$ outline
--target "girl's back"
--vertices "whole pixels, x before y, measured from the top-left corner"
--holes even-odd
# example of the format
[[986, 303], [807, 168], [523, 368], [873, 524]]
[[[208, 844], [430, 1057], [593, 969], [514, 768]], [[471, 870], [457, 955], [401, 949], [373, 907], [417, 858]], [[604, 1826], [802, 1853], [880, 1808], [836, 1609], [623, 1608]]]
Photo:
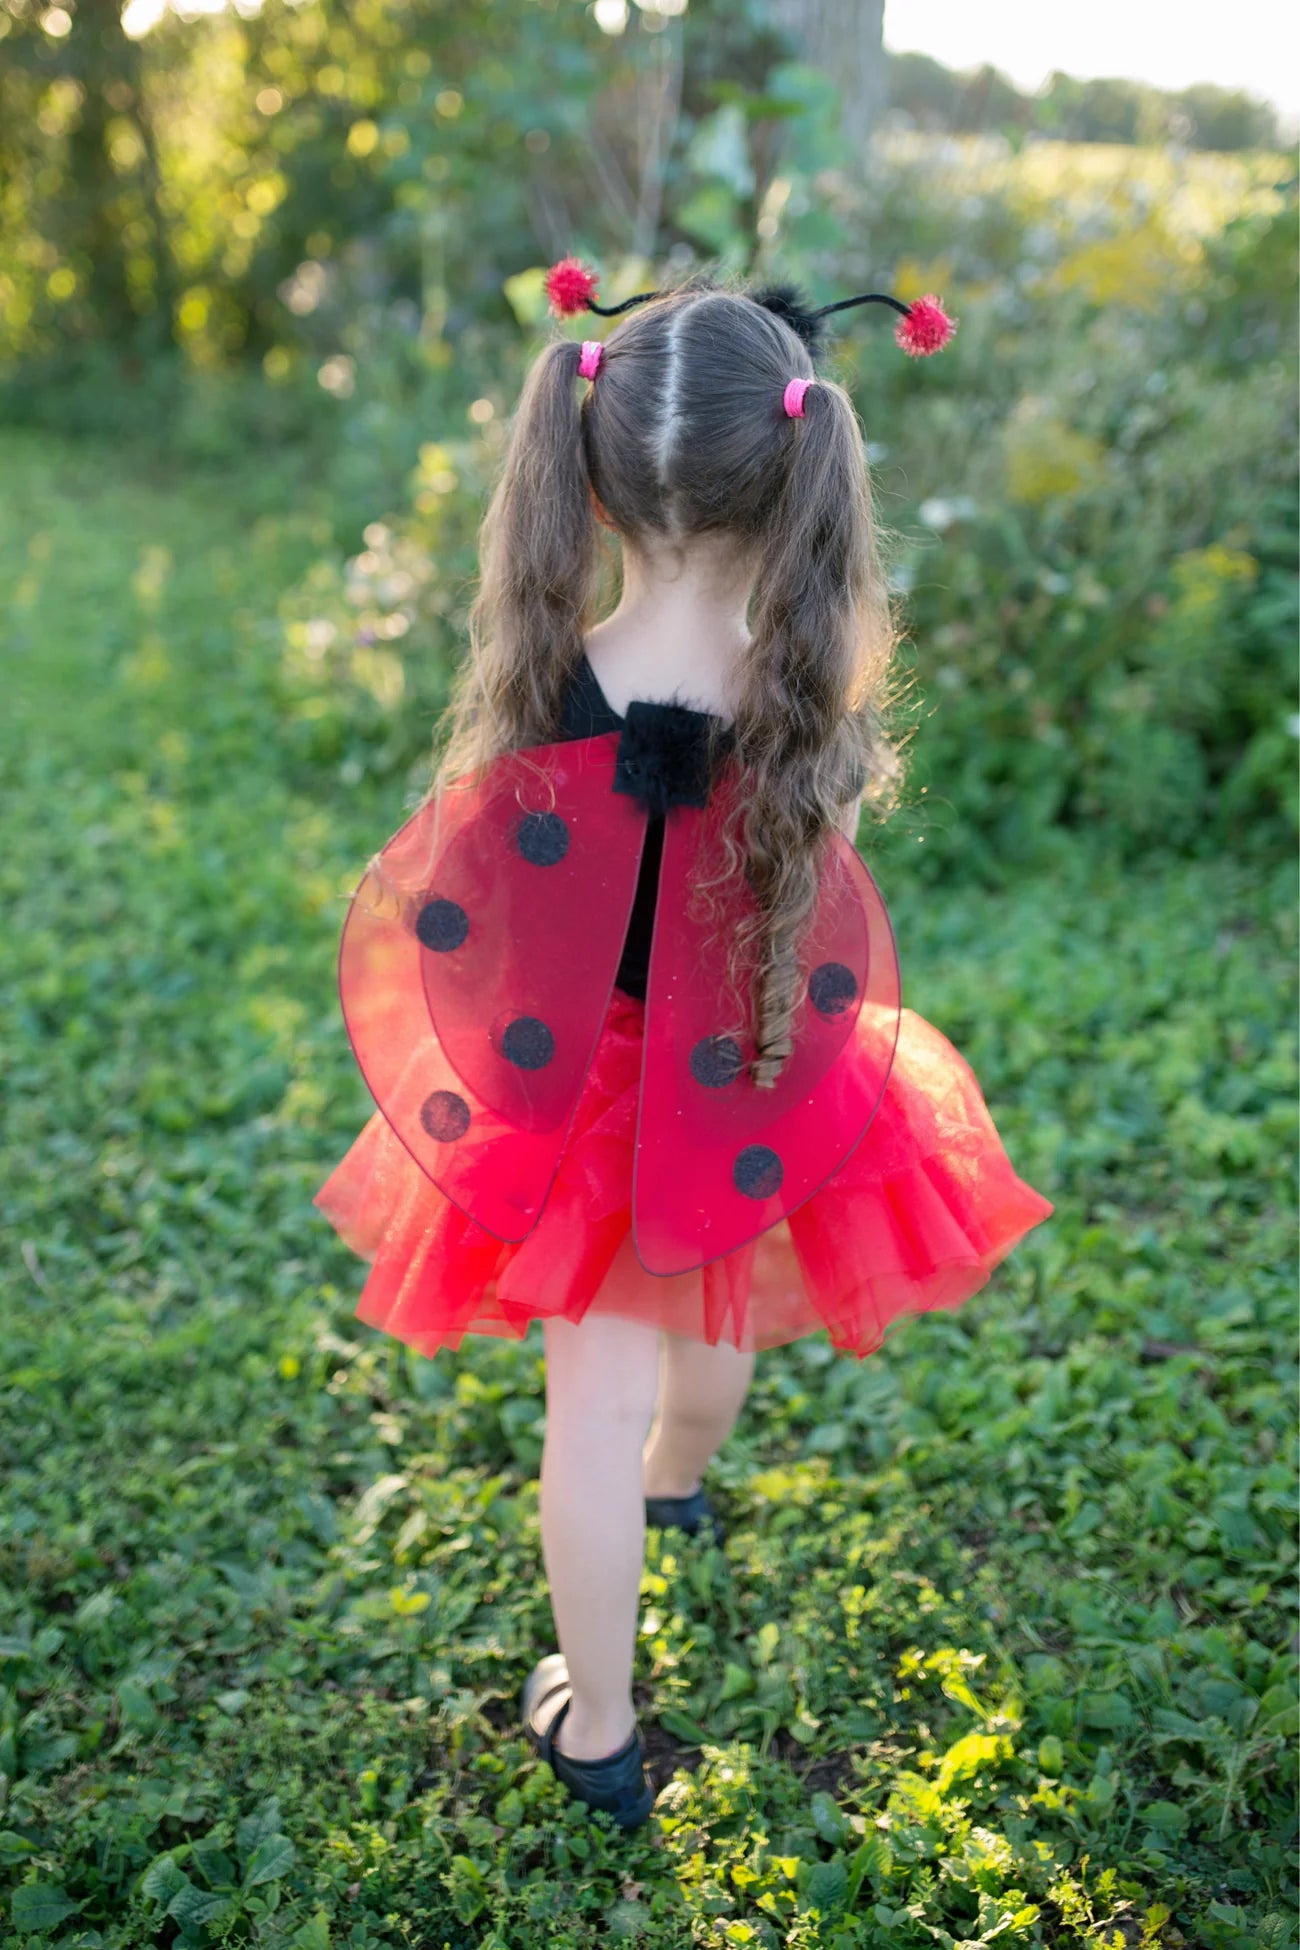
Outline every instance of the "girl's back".
[[[874, 882], [844, 845], [865, 796], [877, 812], [891, 802], [901, 771], [888, 731], [894, 634], [879, 561], [861, 427], [846, 392], [820, 376], [786, 309], [697, 281], [622, 319], [604, 343], [552, 342], [529, 373], [481, 536], [481, 578], [442, 761], [424, 806], [374, 863], [340, 962], [344, 1009], [380, 1110], [316, 1201], [374, 1264], [358, 1312], [427, 1353], [470, 1332], [521, 1334], [534, 1317], [616, 1315], [752, 1351], [826, 1328], [838, 1349], [864, 1356], [900, 1314], [964, 1300], [1050, 1204], [1014, 1176], [969, 1068], [938, 1031], [899, 1005], [890, 931]], [[438, 855], [440, 823], [454, 836], [493, 790], [550, 839], [545, 853], [457, 838], [459, 853]], [[602, 534], [618, 539], [623, 583], [613, 611], [594, 614]], [[522, 1237], [481, 1228], [507, 1208], [519, 1211]], [[540, 768], [528, 752], [590, 751]], [[411, 1224], [429, 1256], [410, 1265]], [[436, 883], [461, 873], [455, 902]]]
[[[969, 1066], [939, 1031], [900, 1003], [892, 931], [873, 880], [848, 843], [864, 796], [882, 811], [896, 792], [901, 767], [887, 730], [893, 647], [860, 427], [848, 394], [819, 376], [787, 306], [694, 284], [622, 320], [604, 343], [553, 342], [531, 370], [481, 538], [481, 579], [441, 764], [426, 802], [375, 858], [351, 905], [339, 962], [343, 1012], [378, 1108], [315, 1199], [346, 1241], [372, 1262], [356, 1313], [426, 1355], [476, 1333], [517, 1338], [544, 1322], [548, 1415], [542, 1483], [543, 1540], [562, 1650], [537, 1664], [522, 1697], [526, 1729], [574, 1792], [631, 1826], [650, 1812], [631, 1709], [630, 1668], [645, 1521], [712, 1522], [702, 1472], [739, 1411], [756, 1351], [825, 1331], [838, 1351], [862, 1359], [905, 1314], [962, 1304], [1052, 1205], [1015, 1175]], [[603, 620], [594, 615], [602, 526], [622, 545], [622, 595]]]

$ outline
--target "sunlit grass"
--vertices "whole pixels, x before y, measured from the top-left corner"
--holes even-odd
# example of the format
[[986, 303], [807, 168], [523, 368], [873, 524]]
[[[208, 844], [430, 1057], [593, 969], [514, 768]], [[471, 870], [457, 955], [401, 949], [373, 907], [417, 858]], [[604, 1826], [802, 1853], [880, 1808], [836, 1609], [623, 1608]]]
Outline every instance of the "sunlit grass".
[[540, 1562], [536, 1478], [544, 1419], [539, 1339], [420, 1362], [351, 1318], [362, 1269], [316, 1219], [309, 1197], [368, 1109], [337, 1015], [333, 970], [341, 892], [402, 811], [402, 777], [350, 772], [347, 741], [304, 764], [275, 616], [320, 545], [310, 495], [284, 517], [245, 517], [238, 489], [110, 474], [86, 450], [8, 439], [0, 453], [0, 621], [12, 706], [0, 731], [0, 866], [7, 920], [0, 1044], [4, 1069], [5, 1366], [0, 1401], [8, 1475], [0, 1554], [0, 1856], [17, 1944], [468, 1945], [494, 1950], [712, 1943], [874, 1950], [946, 1942], [1281, 1946], [1291, 1941], [1287, 1823], [1293, 1803], [1290, 1138], [1296, 1081], [1287, 976], [1296, 936], [1290, 891], [1227, 859], [1124, 874], [1076, 841], [1050, 875], [995, 893], [887, 878], [911, 1004], [943, 1027], [975, 1065], [1016, 1164], [1058, 1209], [962, 1315], [921, 1320], [861, 1367], [814, 1340], [762, 1357], [752, 1401], [716, 1472], [728, 1551], [652, 1537], [637, 1654], [637, 1703], [662, 1791], [653, 1827], [626, 1839], [587, 1819], [531, 1757], [512, 1719], [518, 1683], [553, 1635]]

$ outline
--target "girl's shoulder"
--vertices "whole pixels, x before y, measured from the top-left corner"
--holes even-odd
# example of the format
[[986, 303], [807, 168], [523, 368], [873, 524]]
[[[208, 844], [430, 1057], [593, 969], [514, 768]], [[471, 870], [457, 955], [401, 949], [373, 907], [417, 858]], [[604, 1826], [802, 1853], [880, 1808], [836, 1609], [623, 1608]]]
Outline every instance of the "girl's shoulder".
[[675, 730], [679, 736], [706, 743], [711, 731], [723, 747], [730, 747], [734, 736], [727, 721], [714, 713], [676, 700], [632, 700], [625, 713], [618, 713], [609, 702], [585, 650], [563, 701], [558, 735], [561, 740], [585, 738], [614, 732], [634, 736], [651, 726]]
[[604, 695], [585, 651], [566, 693], [560, 717], [559, 736], [561, 740], [582, 739], [622, 730], [626, 720], [612, 709]]
[[718, 768], [735, 743], [732, 729], [716, 715], [675, 701], [633, 699], [622, 714], [613, 709], [584, 650], [563, 701], [557, 743], [615, 733], [618, 737], [613, 779], [614, 789], [638, 799], [652, 815], [661, 815], [673, 804], [704, 806], [708, 801]]

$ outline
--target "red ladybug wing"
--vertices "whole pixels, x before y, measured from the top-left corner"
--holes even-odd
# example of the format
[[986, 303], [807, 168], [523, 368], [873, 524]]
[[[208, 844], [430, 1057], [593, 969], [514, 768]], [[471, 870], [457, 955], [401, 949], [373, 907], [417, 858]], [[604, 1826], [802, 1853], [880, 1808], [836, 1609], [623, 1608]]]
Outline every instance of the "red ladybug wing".
[[803, 954], [808, 983], [795, 1020], [793, 1051], [775, 1088], [761, 1091], [739, 1069], [754, 1046], [724, 1015], [726, 941], [754, 900], [746, 886], [732, 896], [716, 941], [708, 924], [691, 917], [691, 874], [712, 813], [679, 807], [667, 821], [647, 997], [647, 1021], [635, 1171], [634, 1228], [638, 1256], [649, 1272], [666, 1275], [687, 1271], [741, 1246], [794, 1211], [834, 1173], [859, 1143], [879, 1105], [893, 1059], [900, 1018], [899, 974], [892, 927], [876, 882], [848, 840], [836, 834], [822, 871], [818, 900]]
[[607, 1009], [633, 901], [646, 821], [632, 799], [611, 790], [615, 739], [610, 735], [511, 753], [494, 762], [477, 785], [453, 785], [413, 816], [385, 845], [352, 897], [339, 946], [339, 995], [353, 1050], [375, 1102], [421, 1168], [474, 1221], [503, 1240], [522, 1240], [539, 1218]]

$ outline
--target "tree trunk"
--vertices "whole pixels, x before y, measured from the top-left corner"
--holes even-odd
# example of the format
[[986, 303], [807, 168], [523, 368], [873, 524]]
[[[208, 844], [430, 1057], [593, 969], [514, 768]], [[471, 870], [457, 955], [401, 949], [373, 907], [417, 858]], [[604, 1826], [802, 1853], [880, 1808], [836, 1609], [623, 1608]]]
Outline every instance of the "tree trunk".
[[[71, 262], [88, 267], [87, 306], [98, 336], [124, 343], [150, 313], [157, 336], [165, 342], [172, 334], [173, 270], [160, 196], [160, 170], [144, 87], [142, 49], [123, 32], [120, 0], [78, 0], [66, 49], [67, 68], [84, 90], [81, 110], [68, 139], [68, 185], [55, 238]], [[132, 124], [140, 142], [141, 158], [124, 170], [115, 166], [111, 154], [112, 125], [117, 118]], [[132, 275], [131, 258], [149, 263], [145, 288]], [[144, 235], [127, 242], [132, 231], [143, 227]]]
[[843, 133], [857, 156], [864, 153], [886, 98], [887, 69], [883, 43], [884, 0], [763, 0], [763, 8], [772, 25], [784, 33], [805, 61], [829, 75], [841, 91]]

